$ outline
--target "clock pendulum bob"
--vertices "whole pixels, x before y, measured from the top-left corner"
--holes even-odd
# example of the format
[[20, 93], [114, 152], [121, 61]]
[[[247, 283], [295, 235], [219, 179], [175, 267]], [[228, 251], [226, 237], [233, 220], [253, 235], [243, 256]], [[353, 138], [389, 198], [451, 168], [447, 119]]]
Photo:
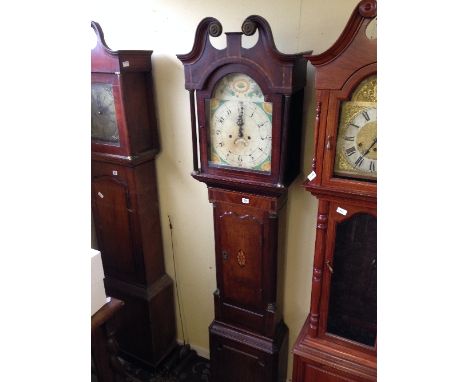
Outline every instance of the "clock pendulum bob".
[[215, 381], [284, 381], [286, 376], [288, 338], [288, 329], [281, 319], [281, 308], [277, 304], [277, 281], [282, 279], [281, 269], [282, 253], [282, 235], [278, 238], [278, 229], [285, 214], [285, 197], [269, 197], [214, 188], [209, 188], [209, 198], [213, 206], [215, 237], [217, 277], [217, 289], [214, 294], [215, 318], [209, 329], [210, 337], [210, 357], [212, 361], [212, 374]]

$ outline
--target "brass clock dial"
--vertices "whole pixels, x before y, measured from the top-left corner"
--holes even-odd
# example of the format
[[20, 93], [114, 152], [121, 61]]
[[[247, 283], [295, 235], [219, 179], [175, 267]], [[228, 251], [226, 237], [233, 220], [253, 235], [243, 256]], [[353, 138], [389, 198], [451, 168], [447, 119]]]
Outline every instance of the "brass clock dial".
[[210, 101], [210, 149], [209, 166], [220, 166], [264, 172], [271, 172], [272, 128], [272, 103], [264, 101], [263, 93], [257, 83], [247, 75], [239, 73], [234, 73], [226, 76], [220, 81], [215, 90], [215, 95]]
[[372, 180], [377, 179], [377, 113], [376, 90], [377, 83], [376, 76], [371, 76], [363, 81], [358, 87], [354, 93], [350, 101], [342, 102], [341, 108], [340, 123], [338, 129], [338, 134], [334, 173], [338, 176]]
[[111, 144], [119, 144], [119, 133], [116, 118], [115, 106], [113, 92], [111, 84], [97, 83], [93, 83], [91, 89], [91, 109], [92, 113], [91, 122], [91, 133], [92, 139], [95, 139], [107, 142]]

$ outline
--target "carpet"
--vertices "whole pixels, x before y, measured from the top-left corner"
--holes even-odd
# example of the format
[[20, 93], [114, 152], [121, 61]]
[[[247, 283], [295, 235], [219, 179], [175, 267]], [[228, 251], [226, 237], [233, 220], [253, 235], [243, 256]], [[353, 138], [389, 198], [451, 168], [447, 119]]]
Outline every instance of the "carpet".
[[[166, 359], [160, 364], [156, 370], [152, 370], [129, 360], [119, 357], [122, 366], [125, 371], [125, 375], [121, 379], [125, 382], [210, 382], [210, 367], [209, 360], [201, 357], [188, 345], [181, 345], [176, 347]], [[92, 375], [92, 382], [97, 381], [96, 377]]]

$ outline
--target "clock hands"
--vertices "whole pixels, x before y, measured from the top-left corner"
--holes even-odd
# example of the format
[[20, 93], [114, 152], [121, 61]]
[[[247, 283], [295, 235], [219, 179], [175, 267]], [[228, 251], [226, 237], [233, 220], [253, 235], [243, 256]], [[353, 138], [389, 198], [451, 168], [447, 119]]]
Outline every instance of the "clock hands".
[[237, 121], [237, 126], [238, 124], [239, 130], [238, 137], [241, 138], [243, 138], [243, 134], [244, 118], [244, 109], [243, 102], [240, 102], [240, 109]]
[[377, 142], [377, 137], [375, 137], [372, 143], [366, 151], [358, 157], [358, 158], [354, 163], [354, 168], [359, 167], [364, 163], [364, 159], [366, 155], [367, 155]]
[[364, 157], [365, 156], [369, 153], [372, 148], [377, 142], [377, 137], [375, 137], [373, 143], [371, 145], [362, 156]]
[[245, 124], [244, 117], [244, 106], [243, 102], [238, 103], [240, 104], [239, 114], [236, 122], [239, 128], [238, 135], [238, 139], [237, 137], [233, 144], [236, 144], [241, 141], [246, 147], [246, 141], [244, 137], [244, 122]]

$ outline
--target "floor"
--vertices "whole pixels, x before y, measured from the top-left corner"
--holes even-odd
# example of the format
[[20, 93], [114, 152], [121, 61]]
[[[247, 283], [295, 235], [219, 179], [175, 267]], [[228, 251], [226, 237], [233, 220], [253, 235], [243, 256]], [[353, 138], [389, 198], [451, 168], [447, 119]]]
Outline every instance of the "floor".
[[[209, 382], [210, 372], [209, 360], [201, 357], [188, 345], [180, 346], [176, 348], [161, 364], [155, 371], [143, 367], [127, 360], [121, 359], [123, 365], [126, 372], [125, 382]], [[100, 382], [92, 372], [91, 382]]]

